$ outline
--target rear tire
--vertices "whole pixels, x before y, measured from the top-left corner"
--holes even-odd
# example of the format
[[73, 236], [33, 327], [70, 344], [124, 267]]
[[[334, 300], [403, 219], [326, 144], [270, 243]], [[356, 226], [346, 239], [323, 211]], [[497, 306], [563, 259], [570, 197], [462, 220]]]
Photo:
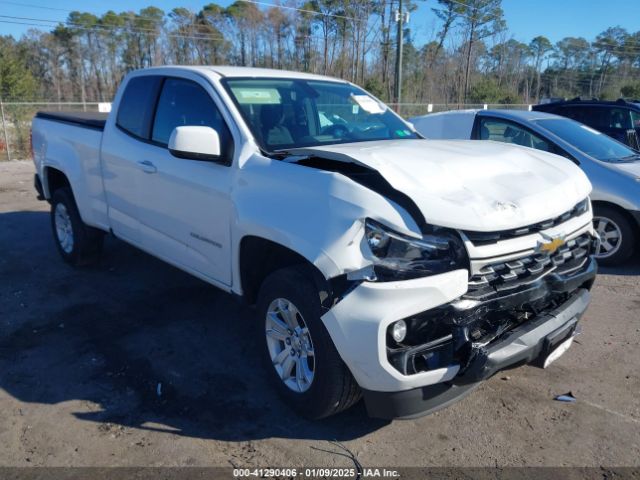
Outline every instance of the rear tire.
[[599, 264], [606, 266], [614, 266], [622, 264], [630, 258], [633, 254], [637, 236], [634, 226], [625, 214], [614, 208], [607, 206], [594, 206], [594, 227], [601, 238], [600, 248], [596, 254], [596, 258]]
[[64, 261], [73, 266], [87, 265], [95, 262], [98, 258], [103, 246], [104, 232], [84, 224], [79, 214], [71, 189], [67, 187], [63, 187], [54, 191], [51, 200], [51, 225], [56, 246]]
[[319, 293], [305, 266], [294, 266], [279, 270], [269, 275], [260, 288], [257, 305], [261, 335], [265, 338], [264, 355], [268, 375], [279, 394], [289, 406], [301, 415], [310, 419], [319, 419], [335, 414], [352, 406], [361, 398], [361, 392], [355, 380], [339, 355], [321, 319], [322, 311]]

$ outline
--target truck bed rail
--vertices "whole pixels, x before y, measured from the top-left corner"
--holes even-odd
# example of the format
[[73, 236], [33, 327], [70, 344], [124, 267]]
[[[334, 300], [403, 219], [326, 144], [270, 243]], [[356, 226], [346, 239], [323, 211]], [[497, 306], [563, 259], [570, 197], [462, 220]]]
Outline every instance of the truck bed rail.
[[39, 118], [72, 124], [81, 127], [103, 131], [109, 113], [95, 112], [54, 112], [40, 111], [36, 113], [36, 118]]

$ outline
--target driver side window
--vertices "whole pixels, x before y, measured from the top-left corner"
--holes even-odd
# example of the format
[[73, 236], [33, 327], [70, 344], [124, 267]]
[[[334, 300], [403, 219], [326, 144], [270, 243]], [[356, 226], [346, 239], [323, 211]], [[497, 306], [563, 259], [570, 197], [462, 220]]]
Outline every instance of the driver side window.
[[514, 144], [549, 152], [553, 152], [551, 145], [545, 140], [527, 129], [516, 124], [505, 120], [480, 117], [480, 125], [479, 138], [482, 140], [489, 140], [498, 141], [504, 143]]
[[179, 126], [208, 126], [218, 131], [223, 158], [229, 159], [232, 151], [232, 142], [230, 132], [220, 112], [207, 92], [198, 84], [190, 80], [179, 78], [166, 78], [163, 84], [157, 107], [152, 129], [152, 141], [162, 146], [166, 146], [174, 129]]

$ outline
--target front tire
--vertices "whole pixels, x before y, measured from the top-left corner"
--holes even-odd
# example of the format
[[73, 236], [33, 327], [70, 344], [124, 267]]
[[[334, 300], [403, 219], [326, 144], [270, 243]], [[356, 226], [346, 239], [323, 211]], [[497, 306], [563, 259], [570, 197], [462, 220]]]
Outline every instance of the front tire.
[[73, 266], [87, 265], [96, 261], [102, 249], [104, 236], [104, 232], [86, 225], [80, 217], [71, 189], [67, 187], [63, 187], [54, 191], [51, 200], [51, 223], [54, 239], [59, 253], [66, 262]]
[[360, 399], [361, 393], [357, 383], [340, 357], [321, 319], [322, 310], [318, 291], [305, 266], [295, 266], [279, 270], [266, 277], [258, 296], [258, 308], [261, 333], [265, 339], [265, 358], [267, 373], [279, 394], [289, 406], [306, 418], [319, 419], [335, 414], [350, 407]]
[[636, 232], [630, 220], [621, 212], [614, 208], [606, 206], [595, 206], [593, 219], [594, 227], [601, 239], [600, 247], [596, 253], [596, 258], [601, 265], [608, 266], [620, 265], [626, 261], [633, 255], [636, 242]]

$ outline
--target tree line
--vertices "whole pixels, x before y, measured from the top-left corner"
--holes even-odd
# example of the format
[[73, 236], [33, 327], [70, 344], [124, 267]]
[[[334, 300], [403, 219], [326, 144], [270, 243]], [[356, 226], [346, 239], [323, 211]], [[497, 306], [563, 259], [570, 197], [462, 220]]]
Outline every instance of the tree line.
[[[5, 16], [3, 21], [25, 23], [33, 27], [21, 37], [0, 36], [0, 92], [3, 101], [111, 101], [124, 74], [133, 69], [165, 64], [226, 64], [306, 71], [340, 77], [359, 84], [388, 102], [393, 102], [398, 0], [321, 0], [273, 5], [263, 1], [239, 0], [225, 8], [212, 2], [196, 12], [179, 6], [167, 12], [151, 5], [138, 11], [108, 12], [101, 15], [78, 11], [69, 11], [65, 21], [57, 21], [49, 8], [27, 18]], [[515, 40], [506, 23], [500, 0], [427, 0], [437, 20], [432, 26], [416, 16], [404, 25], [403, 102], [456, 104], [473, 103], [533, 103], [544, 97], [640, 97], [640, 32], [631, 32], [619, 27], [608, 28], [594, 38], [568, 37], [553, 44], [543, 34], [526, 43]], [[416, 10], [416, 1], [403, 0], [404, 9]]]

